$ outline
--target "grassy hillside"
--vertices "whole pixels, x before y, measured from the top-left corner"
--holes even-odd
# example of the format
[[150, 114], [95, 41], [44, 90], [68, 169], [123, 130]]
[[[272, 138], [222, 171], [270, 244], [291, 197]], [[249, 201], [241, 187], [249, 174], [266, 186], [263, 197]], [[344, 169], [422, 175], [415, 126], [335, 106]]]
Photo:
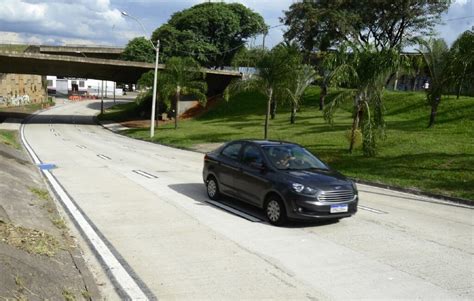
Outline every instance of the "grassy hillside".
[[[386, 92], [384, 99], [386, 108], [387, 138], [379, 142], [378, 155], [374, 158], [363, 158], [360, 146], [352, 155], [347, 152], [348, 146], [347, 136], [351, 125], [350, 105], [337, 113], [333, 126], [326, 124], [317, 106], [319, 94], [318, 88], [312, 86], [306, 94], [295, 125], [289, 124], [289, 107], [280, 105], [276, 119], [271, 121], [269, 134], [270, 138], [295, 142], [305, 146], [335, 168], [352, 177], [463, 198], [474, 199], [474, 111], [474, 97], [462, 97], [458, 100], [453, 97], [442, 99], [435, 128], [426, 129], [430, 111], [425, 101], [425, 93], [395, 92]], [[158, 129], [154, 140], [161, 143], [190, 148], [194, 144], [210, 142], [221, 142], [241, 138], [263, 138], [265, 100], [260, 94], [244, 93], [233, 98], [228, 102], [222, 102], [206, 114], [196, 119], [181, 122], [178, 130], [172, 129], [172, 125], [166, 125]], [[134, 129], [128, 131], [127, 135], [142, 139], [148, 139], [148, 129]]]
[[29, 45], [11, 44], [0, 44], [0, 51], [18, 52], [24, 52], [28, 46]]

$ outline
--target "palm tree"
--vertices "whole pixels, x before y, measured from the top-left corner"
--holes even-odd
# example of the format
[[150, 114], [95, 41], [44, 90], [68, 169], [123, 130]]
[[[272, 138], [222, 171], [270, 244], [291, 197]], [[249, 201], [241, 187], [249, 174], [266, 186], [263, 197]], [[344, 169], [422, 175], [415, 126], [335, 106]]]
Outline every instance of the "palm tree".
[[382, 96], [386, 83], [390, 76], [397, 71], [403, 59], [397, 51], [392, 49], [378, 51], [368, 48], [352, 47], [352, 52], [348, 53], [347, 49], [343, 47], [333, 55], [345, 57], [338, 60], [343, 63], [335, 68], [333, 78], [337, 82], [346, 82], [357, 88], [341, 91], [324, 110], [324, 117], [329, 123], [333, 123], [333, 117], [337, 109], [341, 106], [343, 102], [349, 101], [353, 102], [353, 119], [349, 150], [352, 154], [357, 130], [361, 128], [363, 143], [363, 151], [365, 156], [374, 156], [376, 153], [376, 145], [377, 137], [384, 137], [385, 122], [384, 119], [384, 110]]
[[228, 99], [230, 95], [236, 94], [245, 91], [258, 91], [265, 95], [267, 102], [264, 130], [264, 139], [268, 139], [268, 132], [271, 109], [271, 104], [274, 99], [281, 97], [283, 95], [288, 83], [288, 76], [293, 68], [292, 62], [295, 60], [293, 55], [289, 53], [288, 49], [281, 45], [276, 46], [270, 51], [263, 53], [261, 57], [257, 60], [256, 65], [257, 73], [248, 79], [244, 80], [238, 80], [231, 83], [226, 89], [224, 95], [225, 99]]
[[411, 86], [412, 91], [415, 91], [417, 86], [418, 86], [418, 77], [421, 73], [421, 71], [425, 69], [424, 61], [423, 57], [419, 55], [412, 55], [409, 60], [410, 66], [410, 70], [409, 75], [413, 76], [412, 87]]
[[319, 74], [320, 95], [319, 102], [319, 109], [323, 112], [325, 105], [325, 100], [328, 93], [328, 90], [331, 85], [336, 85], [341, 84], [341, 82], [347, 81], [349, 75], [351, 71], [346, 69], [348, 69], [348, 63], [351, 57], [351, 53], [347, 49], [346, 45], [341, 45], [338, 52], [330, 51], [319, 52], [318, 56], [319, 61], [317, 67]]
[[420, 49], [417, 50], [423, 57], [425, 65], [427, 66], [430, 78], [430, 83], [427, 92], [427, 100], [431, 108], [431, 112], [428, 127], [432, 127], [434, 125], [438, 107], [442, 99], [442, 95], [448, 92], [451, 87], [453, 76], [450, 67], [451, 60], [448, 48], [446, 42], [442, 39], [432, 39], [428, 40], [419, 40], [420, 45]]
[[452, 60], [451, 64], [449, 64], [452, 68], [455, 83], [456, 87], [456, 95], [458, 100], [464, 83], [466, 79], [470, 78], [474, 79], [474, 31], [467, 30], [459, 36], [457, 40], [453, 44], [450, 50]]
[[296, 112], [299, 106], [302, 97], [306, 89], [315, 79], [317, 74], [313, 67], [309, 65], [301, 65], [301, 68], [296, 68], [294, 73], [291, 78], [290, 87], [286, 88], [287, 95], [291, 102], [291, 112], [290, 123], [294, 125], [296, 117]]
[[161, 72], [160, 83], [161, 87], [160, 92], [162, 99], [170, 99], [174, 98], [175, 120], [175, 130], [178, 126], [179, 105], [182, 95], [191, 95], [197, 98], [201, 104], [205, 104], [207, 100], [206, 96], [207, 86], [205, 82], [203, 81], [205, 74], [201, 69], [200, 65], [193, 59], [189, 57], [173, 57], [168, 59], [164, 70], [165, 71]]

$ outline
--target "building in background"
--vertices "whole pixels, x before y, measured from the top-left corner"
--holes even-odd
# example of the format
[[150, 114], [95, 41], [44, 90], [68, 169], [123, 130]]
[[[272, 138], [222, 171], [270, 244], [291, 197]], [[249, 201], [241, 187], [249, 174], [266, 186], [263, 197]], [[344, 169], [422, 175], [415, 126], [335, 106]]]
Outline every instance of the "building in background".
[[67, 97], [73, 95], [101, 97], [102, 86], [103, 84], [104, 97], [113, 97], [115, 88], [115, 95], [123, 95], [123, 87], [117, 87], [115, 82], [111, 81], [105, 81], [92, 79], [76, 78], [71, 78], [51, 76], [47, 76], [47, 90], [49, 95], [53, 95], [57, 97]]

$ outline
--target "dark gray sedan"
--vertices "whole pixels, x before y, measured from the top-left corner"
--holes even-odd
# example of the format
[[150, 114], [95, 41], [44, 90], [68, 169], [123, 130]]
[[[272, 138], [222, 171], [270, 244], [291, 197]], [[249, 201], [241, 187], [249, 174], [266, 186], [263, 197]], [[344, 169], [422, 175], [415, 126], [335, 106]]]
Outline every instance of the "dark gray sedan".
[[287, 219], [309, 220], [320, 219], [338, 219], [351, 216], [357, 212], [358, 193], [355, 183], [329, 167], [300, 145], [286, 142], [259, 140], [240, 140], [227, 143], [219, 148], [205, 155], [203, 173], [203, 179], [206, 185], [209, 198], [216, 200], [222, 193], [264, 209], [267, 218], [270, 223], [276, 225], [283, 225]]

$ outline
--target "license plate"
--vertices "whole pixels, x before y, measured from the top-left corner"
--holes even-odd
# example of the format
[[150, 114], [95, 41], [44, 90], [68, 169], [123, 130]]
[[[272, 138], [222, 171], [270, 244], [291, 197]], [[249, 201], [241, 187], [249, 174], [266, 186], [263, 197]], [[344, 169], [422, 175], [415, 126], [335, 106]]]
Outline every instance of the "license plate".
[[330, 209], [330, 213], [335, 213], [348, 212], [348, 205], [346, 204], [340, 204], [336, 205], [331, 205]]

